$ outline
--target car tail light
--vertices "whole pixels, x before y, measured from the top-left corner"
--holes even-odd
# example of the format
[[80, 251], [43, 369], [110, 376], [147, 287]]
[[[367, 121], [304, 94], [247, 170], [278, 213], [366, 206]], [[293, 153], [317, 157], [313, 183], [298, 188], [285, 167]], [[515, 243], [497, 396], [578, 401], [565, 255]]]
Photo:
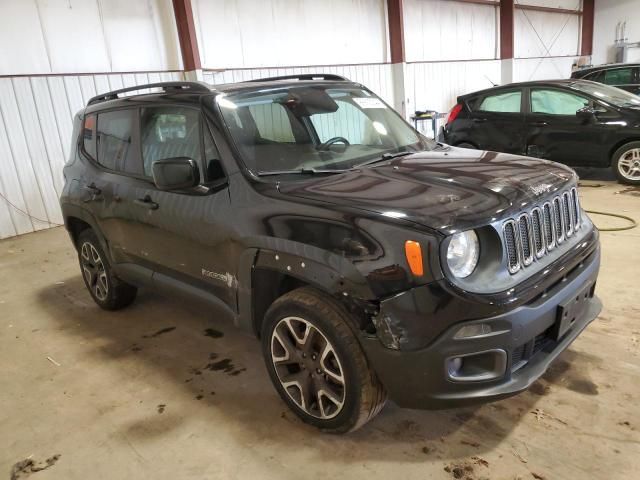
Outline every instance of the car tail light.
[[415, 241], [409, 240], [405, 242], [405, 252], [408, 263], [411, 271], [414, 276], [422, 276], [424, 273], [423, 261], [421, 247], [419, 243]]
[[457, 117], [461, 111], [463, 107], [463, 105], [459, 103], [458, 103], [451, 109], [446, 118], [445, 123], [446, 124], [451, 124]]

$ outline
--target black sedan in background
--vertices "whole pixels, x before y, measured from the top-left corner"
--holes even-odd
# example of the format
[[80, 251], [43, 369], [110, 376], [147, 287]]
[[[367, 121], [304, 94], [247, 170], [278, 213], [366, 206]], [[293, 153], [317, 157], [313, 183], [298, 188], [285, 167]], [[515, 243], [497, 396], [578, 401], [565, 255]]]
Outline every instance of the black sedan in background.
[[635, 94], [640, 94], [640, 63], [618, 63], [616, 64], [608, 64], [588, 67], [574, 71], [571, 75], [571, 79], [581, 79], [588, 80], [609, 85], [626, 90]]
[[439, 140], [450, 145], [524, 155], [546, 159], [572, 166], [612, 167], [621, 182], [640, 185], [640, 97], [617, 88], [585, 80], [553, 80], [510, 84], [461, 96], [450, 112], [440, 133]]

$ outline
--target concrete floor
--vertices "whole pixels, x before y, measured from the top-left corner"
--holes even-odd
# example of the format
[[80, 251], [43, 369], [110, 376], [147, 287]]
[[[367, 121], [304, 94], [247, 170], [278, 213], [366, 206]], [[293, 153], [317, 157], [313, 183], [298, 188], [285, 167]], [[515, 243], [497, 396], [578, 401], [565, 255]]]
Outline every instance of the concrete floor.
[[[132, 307], [114, 314], [95, 307], [83, 285], [75, 255], [64, 229], [58, 228], [0, 242], [0, 478], [8, 478], [14, 463], [30, 458], [38, 463], [59, 453], [60, 459], [48, 469], [30, 474], [39, 479], [181, 478], [208, 479], [366, 478], [451, 479], [461, 472], [469, 479], [607, 479], [640, 478], [640, 313], [638, 275], [640, 267], [640, 230], [602, 234], [603, 260], [597, 292], [605, 304], [604, 312], [529, 391], [510, 399], [476, 408], [436, 412], [402, 410], [389, 403], [380, 416], [357, 433], [341, 437], [323, 435], [302, 424], [286, 409], [269, 383], [256, 340], [237, 332], [222, 315], [143, 291]], [[601, 187], [581, 187], [584, 207], [640, 217], [640, 192], [608, 181]], [[229, 360], [227, 371], [205, 369], [212, 355]], [[602, 227], [615, 222], [601, 217], [593, 218]]]

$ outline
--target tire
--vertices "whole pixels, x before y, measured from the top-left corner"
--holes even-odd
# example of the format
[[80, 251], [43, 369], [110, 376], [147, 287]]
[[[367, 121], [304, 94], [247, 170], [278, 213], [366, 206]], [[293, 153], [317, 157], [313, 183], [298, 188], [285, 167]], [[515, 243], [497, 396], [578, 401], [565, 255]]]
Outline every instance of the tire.
[[613, 155], [611, 165], [619, 181], [622, 183], [633, 185], [640, 185], [640, 141], [633, 142], [629, 142], [618, 149]]
[[126, 307], [134, 301], [137, 293], [137, 288], [121, 280], [114, 274], [107, 258], [93, 230], [88, 229], [81, 232], [78, 238], [78, 257], [84, 282], [95, 303], [105, 310], [118, 310]]
[[470, 143], [466, 142], [463, 142], [456, 145], [456, 147], [460, 148], [473, 149], [477, 149], [477, 147]]
[[[369, 367], [365, 356], [350, 326], [350, 315], [340, 303], [332, 297], [310, 287], [302, 287], [286, 294], [276, 300], [267, 311], [262, 327], [261, 335], [264, 358], [271, 379], [280, 396], [293, 412], [305, 422], [329, 433], [346, 433], [360, 428], [380, 412], [386, 401], [386, 394], [376, 375]], [[303, 396], [303, 387], [307, 393]]]

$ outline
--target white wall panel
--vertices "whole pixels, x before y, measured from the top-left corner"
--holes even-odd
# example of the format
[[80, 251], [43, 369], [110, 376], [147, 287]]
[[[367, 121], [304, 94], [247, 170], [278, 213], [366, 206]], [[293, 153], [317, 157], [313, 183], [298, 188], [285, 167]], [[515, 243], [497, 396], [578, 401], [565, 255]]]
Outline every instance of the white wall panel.
[[[594, 38], [592, 62], [594, 65], [615, 62], [616, 25], [621, 22], [626, 22], [626, 31], [625, 36], [628, 42], [640, 42], [640, 0], [595, 0]], [[629, 61], [640, 61], [640, 47], [629, 51]]]
[[407, 65], [406, 86], [409, 100], [406, 111], [412, 113], [416, 110], [435, 110], [439, 112], [448, 112], [455, 103], [458, 96], [475, 91], [491, 87], [495, 83], [500, 83], [500, 61], [495, 60], [487, 61], [414, 63]]
[[558, 79], [565, 79], [570, 77], [572, 70], [572, 65], [574, 61], [574, 57], [553, 57], [550, 58], [514, 59], [513, 68], [513, 77], [514, 82], [539, 80]]
[[20, 75], [89, 72], [169, 70], [182, 68], [177, 34], [171, 0], [147, 0], [143, 1], [115, 0], [0, 0], [0, 16], [2, 23], [0, 30], [0, 75]]
[[514, 37], [515, 57], [520, 58], [550, 56], [577, 55], [579, 50], [580, 28], [580, 19], [579, 15], [542, 12], [516, 9], [514, 23]]
[[295, 65], [326, 65], [385, 62], [387, 45], [384, 0], [260, 0], [193, 0], [193, 5], [195, 21], [203, 67], [211, 69], [230, 68], [279, 67]]
[[497, 27], [497, 9], [493, 6], [470, 4], [440, 0], [404, 0], [404, 19], [406, 58], [408, 62], [421, 61], [445, 60], [496, 59]]
[[259, 78], [307, 73], [327, 73], [340, 75], [364, 85], [382, 98], [388, 103], [393, 104], [393, 90], [390, 64], [372, 64], [370, 65], [352, 65], [323, 67], [303, 67], [256, 69], [233, 69], [221, 71], [204, 71], [204, 78], [207, 83], [216, 84], [237, 82]]
[[58, 201], [63, 186], [62, 169], [70, 154], [73, 115], [83, 108], [90, 97], [98, 93], [149, 81], [183, 80], [183, 74], [169, 72], [156, 74], [120, 75], [47, 76], [0, 78], [0, 239], [45, 228], [62, 222]]

